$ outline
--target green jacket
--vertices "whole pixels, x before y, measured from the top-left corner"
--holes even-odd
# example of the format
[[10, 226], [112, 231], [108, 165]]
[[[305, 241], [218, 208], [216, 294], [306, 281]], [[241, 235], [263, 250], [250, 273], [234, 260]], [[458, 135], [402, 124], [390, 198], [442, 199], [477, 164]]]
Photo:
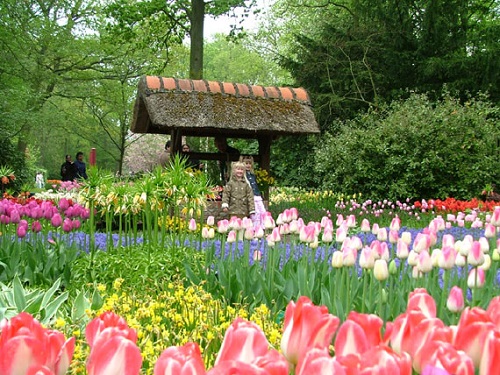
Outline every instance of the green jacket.
[[231, 179], [224, 188], [222, 199], [222, 208], [228, 207], [229, 216], [236, 216], [241, 218], [248, 217], [255, 212], [254, 199], [253, 191], [249, 184], [246, 182], [245, 178], [238, 180], [233, 175]]

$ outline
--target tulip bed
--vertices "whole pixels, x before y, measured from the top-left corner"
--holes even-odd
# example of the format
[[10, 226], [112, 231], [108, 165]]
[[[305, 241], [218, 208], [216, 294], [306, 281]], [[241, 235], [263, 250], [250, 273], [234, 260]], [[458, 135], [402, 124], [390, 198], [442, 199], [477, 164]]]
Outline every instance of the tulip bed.
[[250, 220], [202, 220], [203, 199], [210, 191], [202, 178], [175, 167], [165, 175], [158, 171], [134, 183], [113, 183], [112, 179], [90, 170], [88, 183], [29, 199], [0, 201], [0, 320], [0, 374], [8, 374], [198, 374], [399, 374], [499, 374], [500, 337], [499, 248], [500, 209], [488, 202], [472, 201], [364, 202], [327, 192], [271, 191], [270, 213], [263, 218], [264, 228], [254, 228]]

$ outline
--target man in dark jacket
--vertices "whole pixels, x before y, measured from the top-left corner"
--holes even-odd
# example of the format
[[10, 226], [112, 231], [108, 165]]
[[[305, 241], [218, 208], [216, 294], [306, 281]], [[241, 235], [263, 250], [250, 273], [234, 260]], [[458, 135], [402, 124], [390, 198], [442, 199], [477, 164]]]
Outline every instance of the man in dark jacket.
[[72, 181], [76, 178], [77, 170], [75, 165], [72, 161], [71, 159], [71, 155], [66, 155], [66, 160], [61, 166], [61, 180], [64, 181]]

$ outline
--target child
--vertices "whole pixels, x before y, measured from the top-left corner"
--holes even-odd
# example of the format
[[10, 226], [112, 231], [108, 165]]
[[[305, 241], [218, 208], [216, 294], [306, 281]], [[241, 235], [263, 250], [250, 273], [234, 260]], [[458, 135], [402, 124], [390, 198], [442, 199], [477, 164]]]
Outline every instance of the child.
[[254, 214], [255, 210], [253, 194], [252, 190], [245, 178], [245, 164], [240, 162], [232, 163], [231, 178], [224, 188], [222, 200], [222, 210], [229, 213], [230, 216], [236, 216], [240, 218], [249, 217]]
[[254, 227], [258, 228], [262, 226], [262, 215], [266, 213], [266, 210], [263, 201], [262, 196], [260, 191], [256, 180], [256, 176], [254, 172], [254, 160], [252, 156], [248, 155], [244, 155], [240, 157], [240, 162], [245, 163], [246, 173], [245, 177], [248, 183], [253, 190], [254, 198], [255, 214], [253, 218]]

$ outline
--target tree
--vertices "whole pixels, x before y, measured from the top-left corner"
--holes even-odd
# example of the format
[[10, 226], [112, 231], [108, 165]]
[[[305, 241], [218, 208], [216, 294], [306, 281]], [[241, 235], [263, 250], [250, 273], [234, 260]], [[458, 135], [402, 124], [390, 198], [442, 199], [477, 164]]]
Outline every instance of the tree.
[[[485, 2], [481, 0], [428, 1], [358, 1], [346, 0], [337, 2], [309, 1], [304, 3], [319, 10], [323, 21], [308, 23], [310, 31], [304, 31], [304, 26], [294, 35], [293, 44], [288, 41], [289, 51], [280, 55], [281, 64], [290, 71], [298, 84], [307, 88], [313, 99], [321, 127], [326, 131], [337, 118], [352, 118], [359, 112], [400, 97], [407, 97], [409, 91], [427, 92], [434, 98], [438, 99], [445, 88], [457, 93], [465, 101], [468, 93], [489, 92], [494, 103], [500, 100], [500, 74], [498, 40], [499, 21], [496, 9], [498, 1]], [[294, 0], [284, 0], [279, 3], [288, 4], [293, 9]]]
[[[204, 17], [207, 13], [216, 16], [225, 14], [236, 8], [242, 7], [247, 13], [256, 1], [252, 0], [247, 5], [244, 0], [222, 0], [206, 2], [202, 0], [132, 1], [118, 0], [108, 6], [108, 14], [114, 20], [110, 26], [119, 34], [131, 40], [135, 40], [139, 33], [145, 43], [156, 46], [159, 51], [163, 50], [168, 54], [164, 63], [168, 64], [168, 55], [172, 44], [181, 43], [188, 34], [191, 40], [189, 79], [203, 79], [203, 51], [204, 47], [203, 34]], [[147, 33], [142, 32], [147, 29]]]

